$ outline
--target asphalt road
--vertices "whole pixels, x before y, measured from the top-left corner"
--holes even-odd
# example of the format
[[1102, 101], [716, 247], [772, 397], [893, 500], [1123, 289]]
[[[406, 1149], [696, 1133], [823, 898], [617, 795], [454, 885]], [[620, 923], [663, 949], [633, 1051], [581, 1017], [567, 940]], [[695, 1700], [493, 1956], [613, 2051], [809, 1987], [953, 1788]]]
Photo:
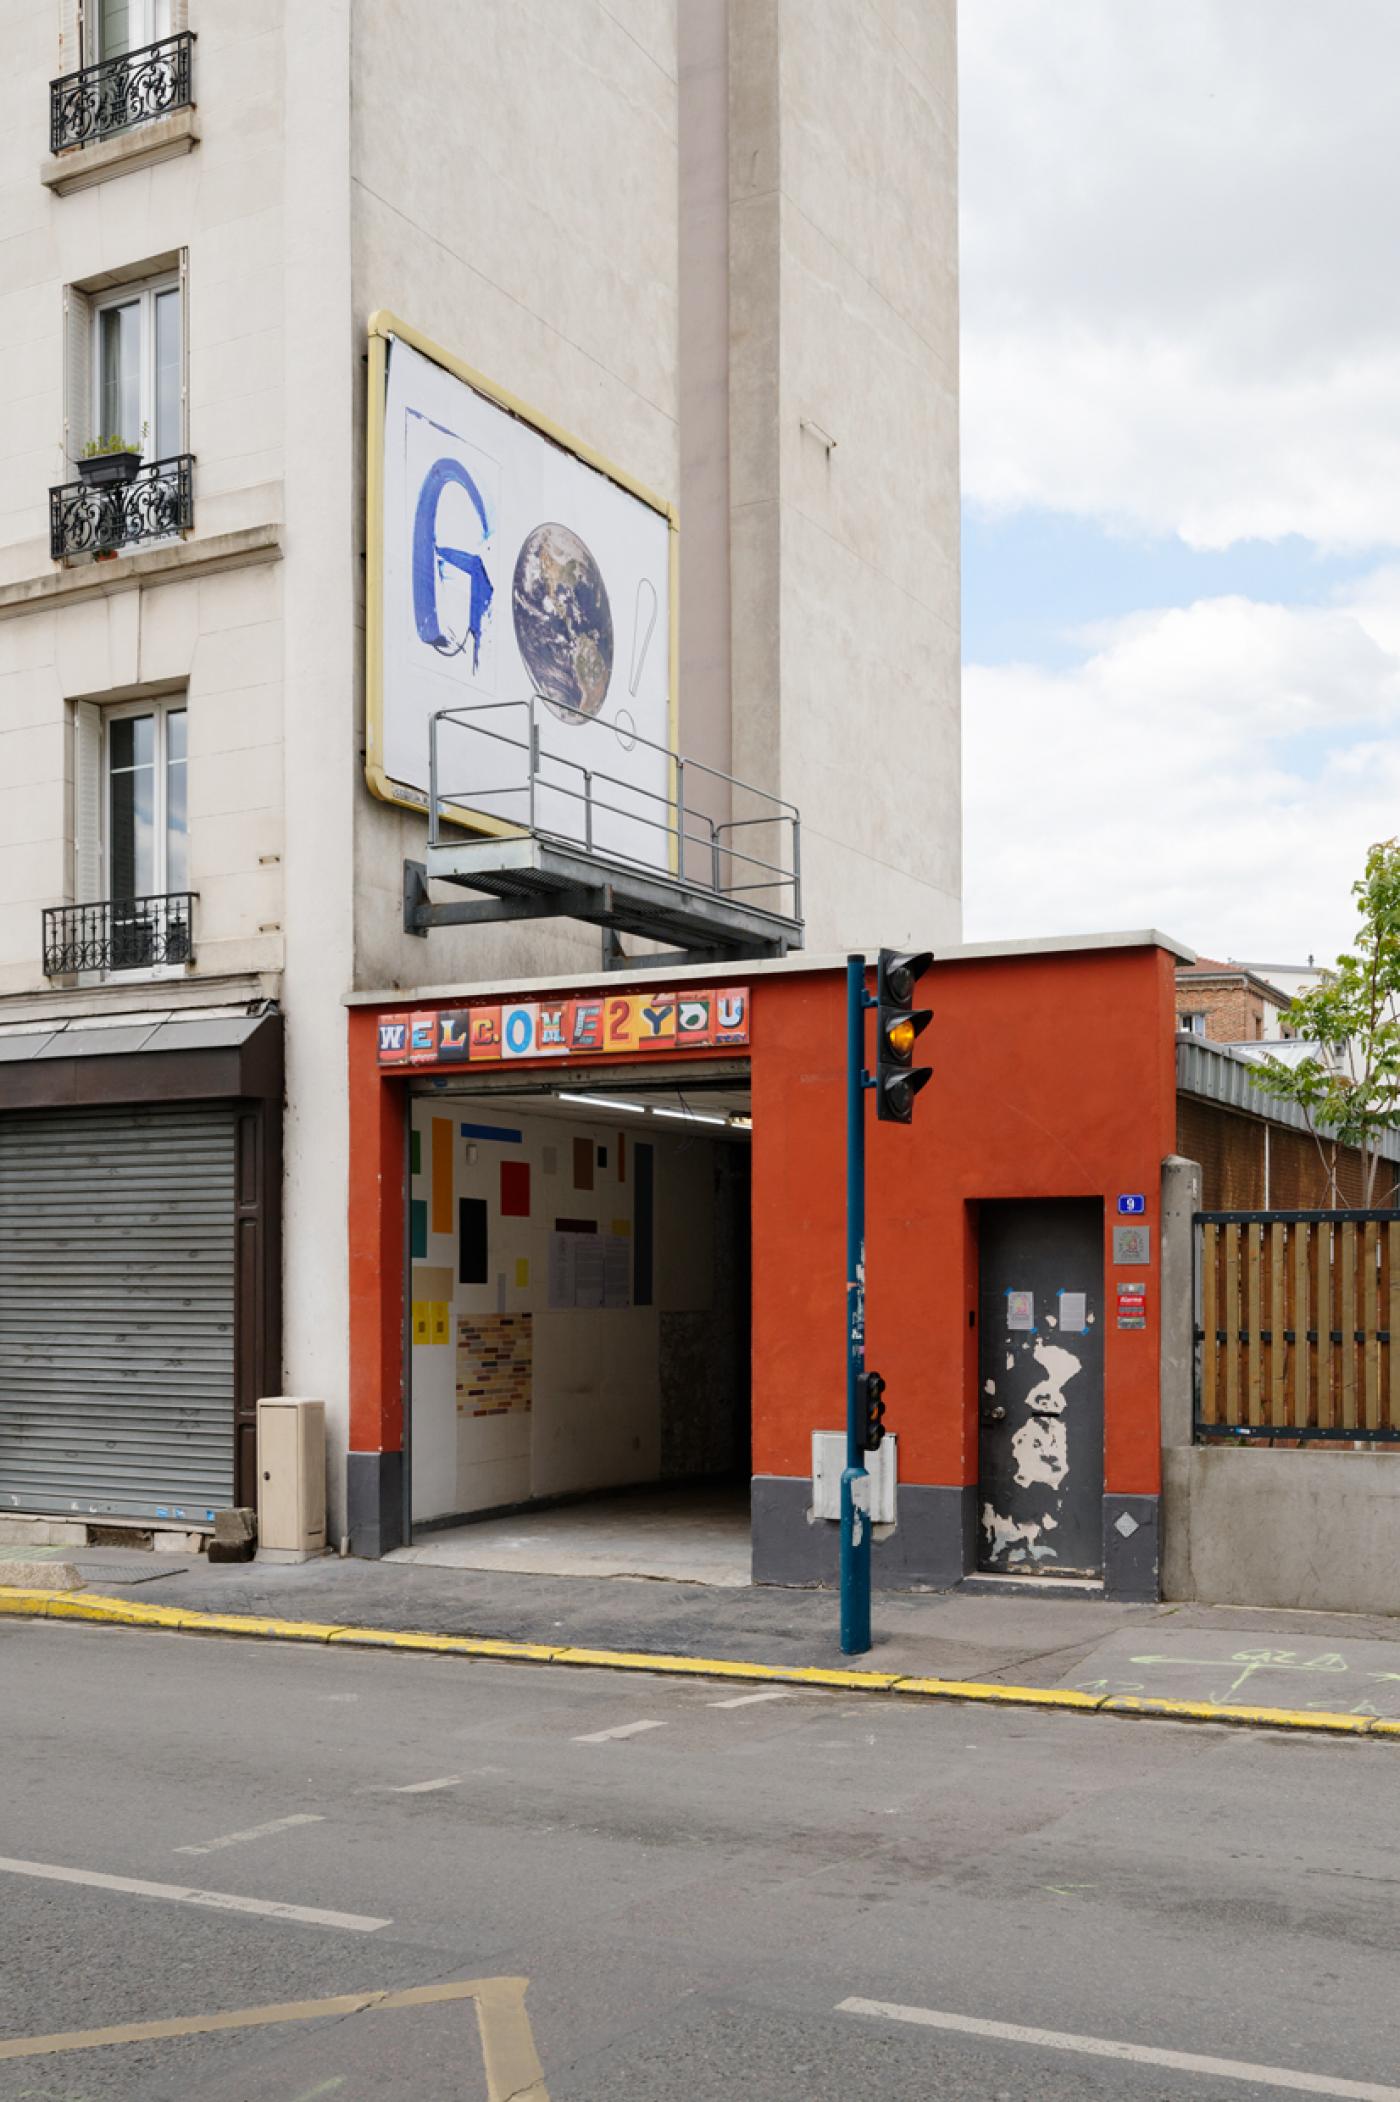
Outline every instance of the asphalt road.
[[[1304, 2094], [1400, 2097], [1399, 1747], [1157, 1723], [984, 1710], [700, 1682], [11, 1622], [0, 1629], [0, 2101], [429, 2102], [530, 2094], [533, 2102], [847, 2102], [853, 2096], [913, 2102], [1126, 2102]], [[272, 2006], [299, 2018], [79, 2049], [79, 2031]], [[314, 2000], [512, 1978], [529, 1981], [460, 1995], [317, 2016]], [[66, 2048], [15, 2058], [5, 2041], [56, 2036]], [[1257, 2069], [1235, 2073], [1154, 2060], [1175, 2052]], [[1084, 2049], [1085, 2038], [1127, 2048], [1124, 2056]]]

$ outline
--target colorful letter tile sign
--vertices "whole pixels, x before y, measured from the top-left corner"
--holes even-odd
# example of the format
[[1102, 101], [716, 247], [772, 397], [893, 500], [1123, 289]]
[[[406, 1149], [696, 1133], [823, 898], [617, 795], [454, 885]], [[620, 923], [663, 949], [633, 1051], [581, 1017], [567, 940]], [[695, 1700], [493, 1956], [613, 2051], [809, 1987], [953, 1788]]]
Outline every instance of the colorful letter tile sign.
[[645, 1055], [676, 1049], [746, 1047], [750, 1041], [750, 992], [745, 986], [691, 992], [608, 995], [548, 1002], [481, 1005], [451, 1012], [419, 1011], [381, 1016], [378, 1025], [378, 1064], [452, 1066], [479, 1062], [500, 1063], [518, 1059], [570, 1058], [619, 1053]]

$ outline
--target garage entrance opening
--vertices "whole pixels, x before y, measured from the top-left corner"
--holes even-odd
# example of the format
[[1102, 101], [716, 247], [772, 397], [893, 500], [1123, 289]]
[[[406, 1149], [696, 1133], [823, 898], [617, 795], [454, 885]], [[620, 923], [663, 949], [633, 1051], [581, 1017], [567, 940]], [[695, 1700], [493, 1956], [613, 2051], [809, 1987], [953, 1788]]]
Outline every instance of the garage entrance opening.
[[747, 1583], [750, 1462], [750, 1098], [744, 1061], [716, 1061], [703, 1067], [583, 1071], [415, 1081], [410, 1101], [408, 1458], [413, 1536], [404, 1556], [459, 1566]]

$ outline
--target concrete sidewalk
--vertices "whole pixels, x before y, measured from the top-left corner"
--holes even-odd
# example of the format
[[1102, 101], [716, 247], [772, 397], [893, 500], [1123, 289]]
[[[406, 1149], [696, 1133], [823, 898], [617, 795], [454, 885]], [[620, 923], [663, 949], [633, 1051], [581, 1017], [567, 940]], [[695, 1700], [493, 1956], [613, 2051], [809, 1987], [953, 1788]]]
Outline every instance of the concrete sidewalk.
[[1400, 1620], [1192, 1605], [1124, 1605], [1081, 1596], [942, 1594], [876, 1594], [874, 1648], [864, 1658], [842, 1659], [837, 1638], [837, 1599], [833, 1592], [448, 1569], [418, 1562], [367, 1562], [329, 1558], [300, 1565], [227, 1565], [118, 1549], [39, 1550], [42, 1560], [72, 1562], [90, 1592], [182, 1609], [374, 1629], [795, 1667], [855, 1667], [912, 1677], [1308, 1713], [1400, 1720]]

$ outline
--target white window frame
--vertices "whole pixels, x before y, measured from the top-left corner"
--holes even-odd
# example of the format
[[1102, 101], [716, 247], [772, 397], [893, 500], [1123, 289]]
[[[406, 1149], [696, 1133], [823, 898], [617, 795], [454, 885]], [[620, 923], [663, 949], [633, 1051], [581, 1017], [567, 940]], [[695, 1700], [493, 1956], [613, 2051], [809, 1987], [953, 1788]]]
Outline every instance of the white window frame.
[[188, 695], [182, 694], [103, 706], [102, 715], [101, 809], [103, 898], [115, 903], [111, 857], [111, 727], [115, 721], [151, 716], [156, 719], [152, 829], [156, 849], [153, 887], [147, 896], [171, 895], [168, 860], [168, 717], [179, 712], [186, 715], [187, 844], [188, 834]]
[[[103, 313], [135, 303], [140, 309], [139, 394], [137, 431], [116, 434], [141, 440], [144, 460], [174, 457], [188, 452], [188, 412], [185, 380], [187, 320], [183, 272], [177, 268], [152, 278], [121, 285], [99, 295], [90, 295], [90, 396], [88, 404], [88, 428], [95, 437], [111, 436], [102, 430], [102, 385], [101, 328]], [[180, 359], [181, 375], [180, 427], [174, 453], [161, 454], [156, 448], [156, 347], [155, 300], [159, 294], [176, 293], [181, 327]]]
[[91, 53], [85, 63], [99, 63], [104, 59], [123, 56], [127, 53], [142, 50], [172, 34], [176, 26], [174, 0], [130, 0], [130, 14], [137, 25], [122, 52], [109, 53], [102, 49], [100, 0], [88, 0], [84, 11], [91, 19]]

